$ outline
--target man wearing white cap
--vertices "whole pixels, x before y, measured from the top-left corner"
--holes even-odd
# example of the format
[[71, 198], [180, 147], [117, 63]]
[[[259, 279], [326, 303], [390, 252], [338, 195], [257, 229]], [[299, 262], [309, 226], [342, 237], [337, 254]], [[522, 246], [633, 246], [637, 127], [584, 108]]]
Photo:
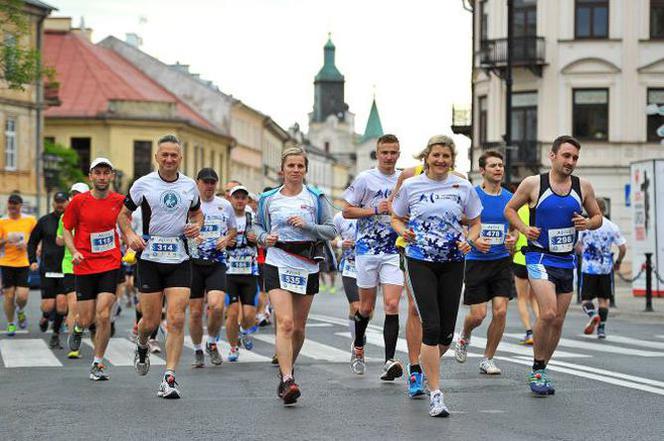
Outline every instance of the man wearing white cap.
[[89, 174], [92, 190], [75, 196], [68, 205], [63, 217], [63, 237], [66, 245], [72, 255], [73, 270], [75, 275], [75, 286], [77, 301], [78, 318], [69, 339], [69, 345], [72, 352], [79, 351], [83, 330], [95, 322], [96, 328], [94, 343], [94, 357], [89, 377], [93, 381], [109, 380], [102, 362], [110, 337], [111, 309], [115, 301], [115, 294], [121, 260], [120, 245], [116, 227], [118, 217], [124, 201], [123, 196], [110, 190], [110, 186], [115, 176], [113, 165], [107, 158], [95, 158], [91, 164]]

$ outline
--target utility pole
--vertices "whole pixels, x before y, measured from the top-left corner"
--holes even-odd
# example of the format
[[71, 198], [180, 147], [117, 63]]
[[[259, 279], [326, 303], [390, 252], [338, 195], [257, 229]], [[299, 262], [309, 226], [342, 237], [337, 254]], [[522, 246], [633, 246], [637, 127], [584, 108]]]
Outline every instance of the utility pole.
[[513, 10], [514, 0], [507, 0], [507, 53], [505, 77], [506, 91], [506, 108], [505, 131], [504, 140], [506, 145], [504, 167], [505, 165], [505, 182], [508, 187], [511, 183], [511, 167], [512, 163], [511, 159], [512, 145], [512, 87], [513, 83], [512, 74], [513, 50], [513, 39], [514, 17]]

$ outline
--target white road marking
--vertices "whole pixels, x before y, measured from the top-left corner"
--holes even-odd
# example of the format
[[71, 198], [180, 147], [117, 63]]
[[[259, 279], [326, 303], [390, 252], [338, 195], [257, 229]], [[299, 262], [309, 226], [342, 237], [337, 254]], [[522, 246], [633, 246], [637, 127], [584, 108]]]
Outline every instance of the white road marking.
[[[311, 319], [328, 323], [335, 324], [342, 326], [346, 329], [348, 326], [348, 319], [341, 318], [329, 316], [318, 314], [310, 314], [308, 319]], [[374, 330], [382, 333], [382, 327], [373, 324], [369, 324], [367, 329]]]
[[[256, 362], [271, 362], [271, 358], [258, 354], [253, 351], [249, 351], [241, 348], [239, 357], [237, 363]], [[227, 356], [230, 351], [230, 347], [229, 343], [223, 340], [217, 341], [218, 349], [226, 362], [227, 360]], [[190, 336], [185, 336], [185, 340], [184, 345], [194, 351], [194, 346]], [[203, 337], [203, 348], [205, 348], [206, 336]], [[255, 339], [256, 334], [253, 334]]]
[[334, 325], [327, 323], [307, 323], [306, 326], [307, 328], [312, 327], [331, 327]]
[[[110, 338], [104, 357], [113, 366], [134, 366], [134, 352], [137, 345], [127, 339], [117, 337], [119, 338]], [[155, 354], [150, 354], [150, 365], [164, 365], [167, 363]], [[94, 348], [93, 342], [89, 338], [85, 338], [81, 341], [88, 346]]]
[[5, 339], [0, 341], [0, 351], [5, 367], [9, 368], [30, 367], [61, 367], [62, 364], [48, 347], [46, 343], [43, 339]]
[[[532, 357], [533, 355], [533, 351], [531, 346], [519, 345], [501, 341], [498, 346], [497, 351], [500, 352], [505, 352]], [[554, 358], [591, 358], [592, 356], [586, 354], [582, 354], [563, 351], [556, 351], [554, 354]], [[487, 342], [486, 338], [477, 336], [472, 336], [470, 346], [484, 350]], [[455, 335], [455, 341], [459, 337]]]
[[[595, 343], [591, 343], [583, 341], [579, 341], [566, 338], [561, 338], [559, 344], [561, 346], [570, 347], [579, 349], [623, 355], [647, 357], [664, 357], [664, 352], [656, 352], [637, 349], [627, 348], [605, 344]], [[516, 334], [506, 333], [505, 336], [520, 338], [520, 334]], [[557, 352], [553, 354], [555, 356]]]
[[[348, 363], [350, 360], [350, 348], [346, 351], [341, 350], [334, 347], [319, 343], [305, 338], [303, 346], [300, 352], [300, 355], [305, 357], [323, 361], [336, 362], [344, 362]], [[275, 343], [275, 336], [272, 334], [261, 334], [259, 335], [254, 335], [255, 339], [274, 345]]]
[[[18, 335], [21, 334], [28, 334], [29, 332], [28, 330], [18, 329], [14, 332]], [[7, 331], [5, 330], [0, 330], [0, 335], [6, 335], [7, 333]]]
[[[653, 349], [664, 350], [664, 343], [660, 342], [627, 337], [611, 334], [609, 334], [604, 341], [611, 343], [627, 344], [628, 345], [636, 346]], [[596, 341], [598, 340], [596, 335], [591, 335], [579, 334], [578, 337], [589, 339]]]

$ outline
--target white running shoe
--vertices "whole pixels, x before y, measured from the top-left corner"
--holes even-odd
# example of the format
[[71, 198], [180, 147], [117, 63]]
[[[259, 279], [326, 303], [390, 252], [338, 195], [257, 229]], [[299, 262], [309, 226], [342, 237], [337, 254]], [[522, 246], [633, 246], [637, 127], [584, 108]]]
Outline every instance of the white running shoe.
[[157, 353], [161, 353], [161, 349], [158, 340], [154, 339], [150, 339], [148, 342], [149, 349], [151, 353], [155, 354]]
[[455, 358], [457, 362], [462, 363], [466, 362], [467, 356], [467, 348], [470, 342], [470, 339], [464, 339], [463, 337], [459, 337], [455, 344]]
[[430, 398], [429, 411], [429, 415], [433, 417], [447, 417], [450, 415], [449, 411], [444, 402], [444, 397], [442, 391], [436, 391], [431, 394]]
[[483, 358], [479, 365], [480, 373], [488, 375], [500, 375], [501, 371], [495, 364], [494, 360], [492, 359]]
[[162, 380], [158, 391], [156, 396], [166, 399], [177, 399], [181, 398], [181, 394], [177, 387], [178, 385], [173, 375], [166, 375]]
[[350, 364], [351, 370], [354, 374], [359, 375], [364, 375], [365, 373], [366, 367], [364, 355], [364, 348], [359, 348], [353, 346], [351, 352], [351, 359]]
[[395, 359], [391, 359], [386, 361], [384, 365], [382, 373], [380, 379], [384, 381], [392, 381], [397, 378], [401, 377], [403, 374], [403, 367], [400, 361]]

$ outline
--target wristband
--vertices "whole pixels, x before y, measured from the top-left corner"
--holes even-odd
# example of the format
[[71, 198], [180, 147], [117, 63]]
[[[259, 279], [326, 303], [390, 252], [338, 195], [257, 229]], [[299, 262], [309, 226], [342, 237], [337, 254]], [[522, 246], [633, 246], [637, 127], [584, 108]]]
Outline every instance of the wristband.
[[377, 215], [378, 215], [378, 207], [374, 207], [374, 214]]

